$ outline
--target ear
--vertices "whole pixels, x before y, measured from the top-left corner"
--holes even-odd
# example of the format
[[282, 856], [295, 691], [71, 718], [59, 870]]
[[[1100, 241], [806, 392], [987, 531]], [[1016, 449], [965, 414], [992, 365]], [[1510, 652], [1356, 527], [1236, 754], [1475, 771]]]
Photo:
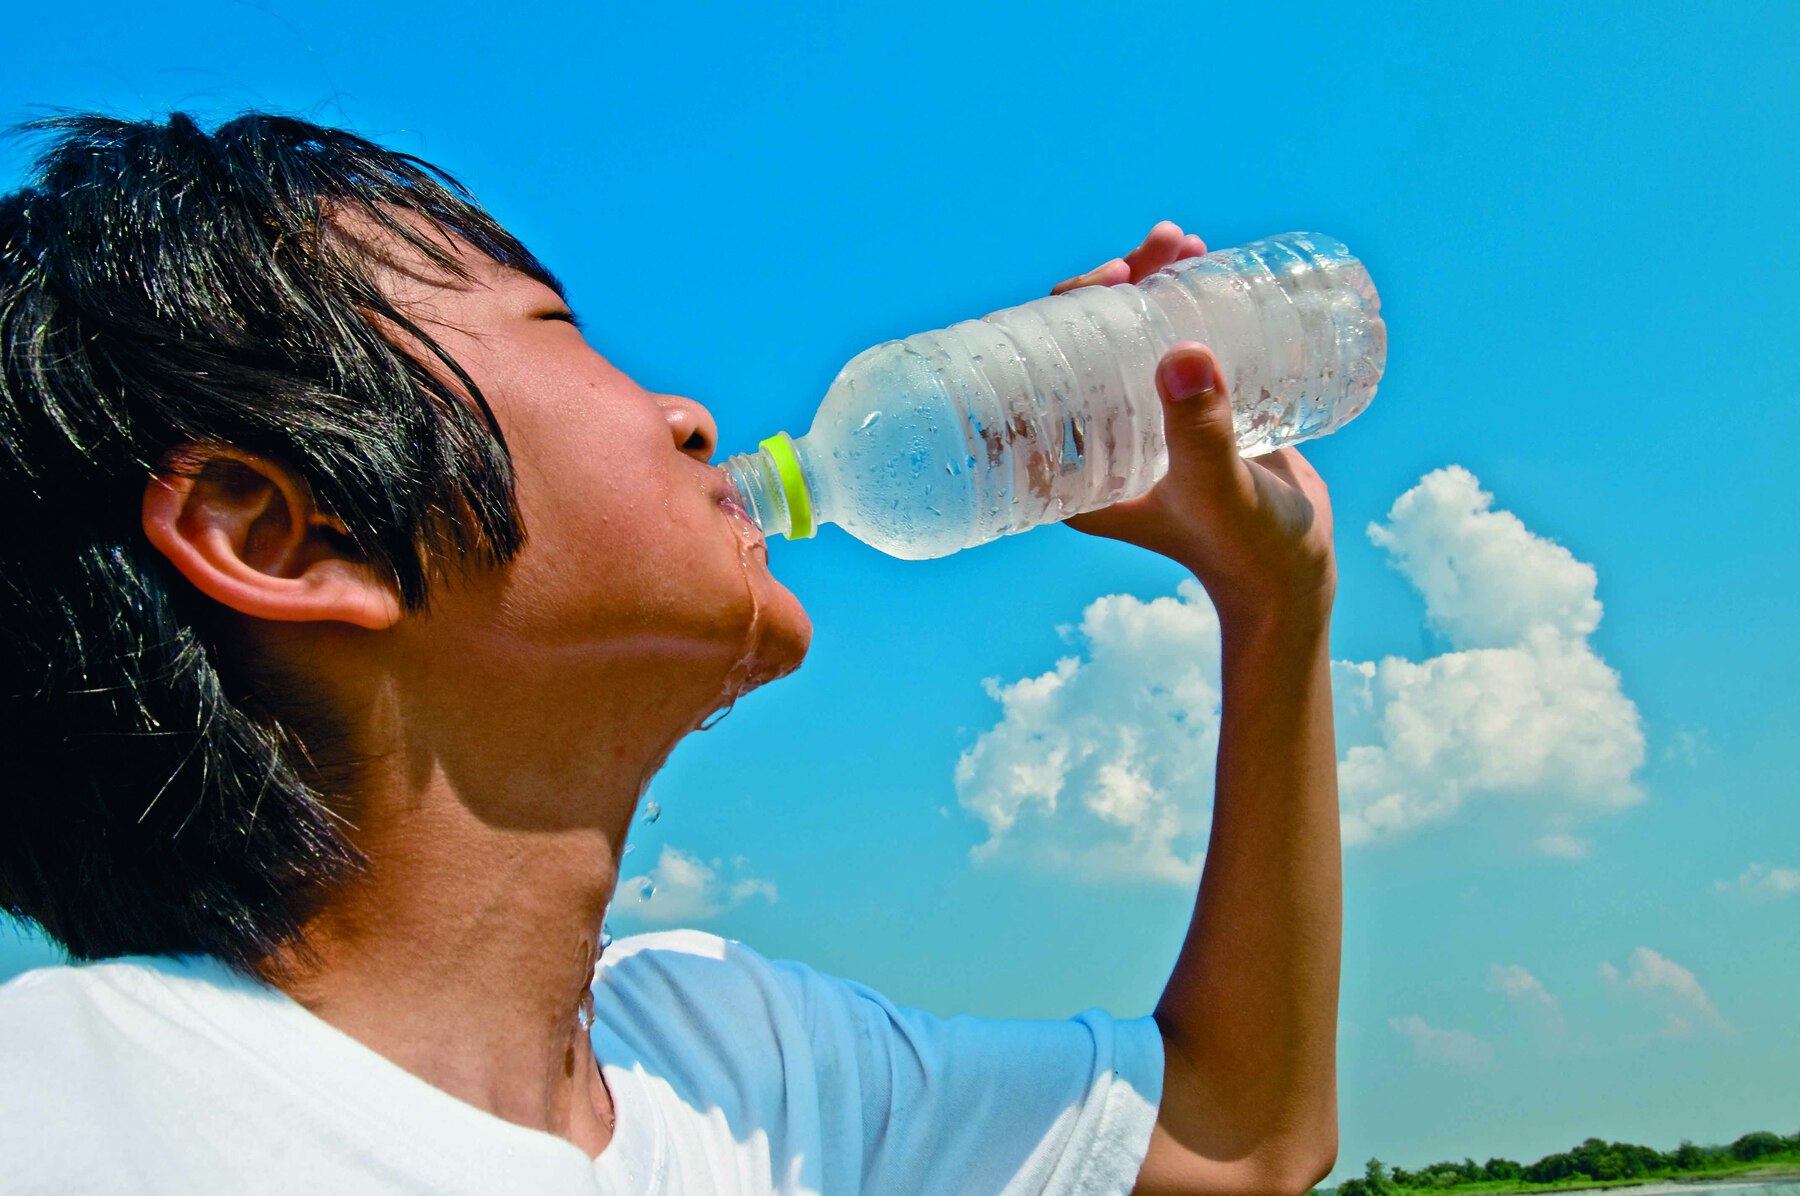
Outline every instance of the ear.
[[288, 622], [337, 621], [372, 630], [388, 629], [401, 619], [404, 609], [395, 588], [360, 558], [340, 521], [318, 509], [303, 478], [276, 461], [228, 447], [188, 446], [170, 457], [146, 486], [142, 509], [143, 528], [150, 542], [202, 593], [233, 610], [258, 619]]

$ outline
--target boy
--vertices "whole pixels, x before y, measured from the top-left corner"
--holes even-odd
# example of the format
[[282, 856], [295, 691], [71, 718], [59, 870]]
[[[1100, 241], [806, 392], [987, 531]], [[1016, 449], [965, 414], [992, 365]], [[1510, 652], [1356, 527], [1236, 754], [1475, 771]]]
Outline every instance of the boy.
[[[636, 802], [679, 739], [732, 696], [798, 667], [811, 629], [715, 467], [713, 418], [691, 399], [645, 391], [587, 346], [552, 274], [444, 175], [344, 132], [252, 113], [206, 133], [193, 122], [62, 118], [30, 184], [0, 201], [0, 636], [1, 720], [15, 781], [0, 805], [0, 903], [93, 964], [33, 972], [0, 991], [0, 1152], [13, 1190], [408, 1192], [1304, 1192], [1335, 1158], [1334, 1036], [1339, 940], [1338, 842], [1327, 639], [1336, 579], [1326, 487], [1293, 449], [1245, 462], [1233, 448], [1230, 403], [1208, 350], [1179, 346], [1159, 366], [1171, 469], [1150, 495], [1069, 521], [1080, 530], [1140, 544], [1190, 567], [1217, 605], [1223, 633], [1223, 717], [1213, 832], [1194, 923], [1154, 1017], [1041, 1023], [929, 1018], [862, 988], [694, 931], [645, 936], [600, 951], [599, 932]], [[1133, 279], [1205, 247], [1165, 221], [1131, 254], [1057, 288]]]

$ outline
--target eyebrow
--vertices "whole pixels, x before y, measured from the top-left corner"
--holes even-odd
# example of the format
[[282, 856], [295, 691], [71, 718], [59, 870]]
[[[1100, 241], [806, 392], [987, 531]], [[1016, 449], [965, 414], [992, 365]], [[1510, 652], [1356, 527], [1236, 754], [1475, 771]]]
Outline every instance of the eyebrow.
[[547, 268], [538, 263], [533, 263], [528, 266], [515, 266], [524, 274], [549, 288], [567, 304], [567, 290], [558, 277]]

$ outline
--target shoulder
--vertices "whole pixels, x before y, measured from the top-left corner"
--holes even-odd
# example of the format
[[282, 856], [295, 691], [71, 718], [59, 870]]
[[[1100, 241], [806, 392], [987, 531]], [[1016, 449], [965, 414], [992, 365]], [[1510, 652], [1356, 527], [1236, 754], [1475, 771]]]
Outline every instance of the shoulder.
[[612, 1046], [662, 1074], [780, 1076], [808, 1091], [816, 1081], [848, 1083], [872, 1061], [879, 1062], [911, 1034], [903, 1012], [869, 989], [792, 961], [771, 961], [742, 943], [695, 931], [681, 929], [621, 939], [608, 948], [594, 988], [596, 1027], [614, 1039]]
[[620, 939], [607, 949], [594, 986], [596, 1023], [630, 1046], [632, 1055], [662, 1068], [721, 1067], [730, 1071], [811, 1075], [841, 1065], [840, 1054], [856, 1045], [870, 1029], [866, 1022], [886, 1023], [886, 1004], [861, 986], [829, 976], [793, 961], [772, 961], [740, 942], [692, 930], [675, 930]]
[[689, 1009], [704, 1016], [756, 1016], [766, 1026], [772, 1016], [778, 1030], [814, 1020], [821, 1005], [865, 1001], [885, 1006], [885, 1000], [864, 986], [827, 975], [796, 961], [769, 959], [743, 943], [704, 932], [684, 929], [636, 935], [618, 940], [606, 950], [596, 978], [596, 996], [609, 995], [615, 1000], [654, 1004], [665, 1009]]
[[111, 963], [39, 968], [17, 976], [0, 987], [0, 1043], [8, 1060], [25, 1062], [58, 1053], [81, 1054], [87, 1041], [109, 1029], [108, 1007], [131, 992], [134, 983], [129, 968]]
[[206, 991], [214, 972], [224, 972], [223, 964], [193, 957], [138, 957], [31, 970], [0, 986], [0, 1052], [9, 1062], [1, 1088], [13, 1094], [26, 1084], [25, 1075], [33, 1071], [69, 1077], [91, 1072], [114, 1073], [127, 1062], [134, 1050], [183, 1036], [191, 1023], [192, 994]]
[[123, 1103], [146, 1054], [146, 1041], [167, 1018], [155, 1008], [156, 982], [138, 960], [35, 969], [0, 986], [0, 1140], [0, 1156], [25, 1164], [25, 1173], [13, 1176], [22, 1191], [70, 1190], [90, 1185], [96, 1190], [128, 1177], [116, 1171], [117, 1151], [108, 1149], [109, 1133], [100, 1112]]
[[760, 1008], [765, 1021], [770, 1012], [791, 1008], [792, 1000], [780, 968], [740, 942], [693, 930], [672, 930], [621, 938], [606, 949], [596, 976], [596, 999], [621, 1007], [703, 1020], [722, 1018], [735, 1020]]

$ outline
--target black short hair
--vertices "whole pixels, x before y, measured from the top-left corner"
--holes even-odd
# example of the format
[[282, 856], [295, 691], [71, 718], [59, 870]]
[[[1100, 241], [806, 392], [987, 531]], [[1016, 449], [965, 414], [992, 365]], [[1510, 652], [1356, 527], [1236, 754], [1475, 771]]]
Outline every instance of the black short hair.
[[[213, 610], [145, 539], [140, 516], [144, 486], [185, 445], [230, 445], [280, 460], [307, 479], [321, 508], [341, 519], [358, 551], [396, 586], [409, 610], [424, 608], [431, 585], [455, 568], [509, 561], [523, 540], [507, 449], [479, 388], [435, 342], [377, 289], [370, 238], [345, 237], [346, 223], [400, 237], [452, 277], [469, 277], [432, 229], [456, 233], [496, 261], [562, 289], [536, 259], [443, 170], [350, 133], [279, 115], [247, 112], [207, 132], [188, 114], [156, 122], [70, 114], [24, 125], [25, 135], [48, 137], [23, 187], [0, 198], [0, 768], [0, 909], [37, 924], [78, 960], [136, 953], [209, 953], [247, 971], [294, 944], [309, 908], [364, 863], [344, 833], [344, 811], [268, 685], [222, 651]], [[390, 328], [409, 333], [440, 369], [397, 348]]]

